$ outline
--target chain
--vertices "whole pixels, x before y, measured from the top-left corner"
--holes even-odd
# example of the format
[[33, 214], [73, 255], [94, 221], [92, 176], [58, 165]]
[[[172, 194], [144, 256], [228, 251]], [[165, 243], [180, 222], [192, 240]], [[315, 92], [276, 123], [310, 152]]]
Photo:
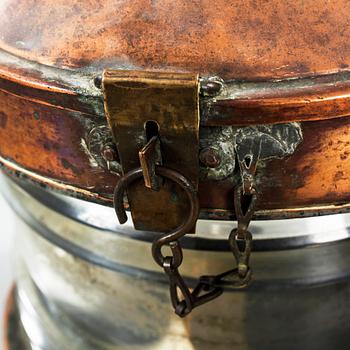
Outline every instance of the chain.
[[[188, 216], [181, 225], [172, 231], [164, 234], [155, 239], [152, 245], [152, 254], [154, 259], [164, 270], [169, 279], [171, 301], [177, 315], [183, 317], [190, 313], [193, 308], [203, 304], [221, 295], [222, 291], [222, 287], [211, 286], [199, 280], [197, 286], [191, 291], [178, 270], [183, 260], [183, 254], [179, 239], [189, 232], [192, 228], [197, 220], [199, 209], [199, 203], [196, 191], [190, 181], [185, 178], [184, 176], [177, 172], [168, 168], [157, 166], [155, 169], [156, 175], [166, 178], [178, 184], [184, 190], [190, 205], [190, 211]], [[124, 193], [128, 187], [137, 180], [143, 177], [143, 168], [136, 168], [123, 176], [119, 181], [115, 189], [114, 196], [114, 203], [115, 209], [119, 222], [122, 224], [126, 222], [127, 218], [123, 202]], [[164, 245], [169, 245], [172, 253], [172, 256], [163, 256], [161, 249]]]
[[252, 234], [248, 231], [248, 227], [253, 216], [257, 199], [255, 188], [252, 188], [250, 194], [243, 194], [243, 186], [238, 186], [235, 191], [235, 196], [234, 201], [237, 220], [237, 228], [232, 230], [229, 236], [229, 245], [237, 264], [237, 270], [238, 280], [242, 287], [247, 286], [251, 279], [252, 274], [249, 263], [252, 247]]
[[194, 308], [210, 301], [221, 295], [223, 291], [221, 287], [212, 286], [205, 283], [204, 284], [200, 278], [196, 286], [191, 291], [181, 275], [178, 269], [180, 265], [177, 258], [178, 254], [182, 254], [182, 249], [178, 241], [174, 241], [169, 245], [173, 253], [173, 256], [164, 257], [163, 268], [169, 279], [170, 295], [172, 304], [177, 315], [181, 317], [188, 315], [192, 310]]
[[[183, 252], [179, 240], [188, 233], [195, 224], [199, 211], [199, 204], [196, 191], [189, 180], [179, 173], [173, 170], [159, 166], [154, 166], [154, 175], [164, 177], [178, 184], [185, 192], [190, 204], [190, 213], [184, 222], [178, 227], [172, 231], [161, 235], [152, 242], [152, 255], [157, 264], [162, 267], [169, 279], [170, 297], [176, 314], [181, 317], [185, 317], [196, 307], [215, 299], [223, 293], [223, 288], [238, 289], [246, 287], [251, 280], [252, 274], [249, 263], [252, 247], [252, 234], [247, 230], [254, 213], [257, 200], [254, 178], [256, 167], [260, 152], [260, 143], [257, 149], [256, 157], [249, 155], [249, 163], [246, 155], [243, 159], [238, 157], [241, 171], [241, 184], [236, 187], [234, 193], [234, 205], [237, 222], [237, 227], [232, 230], [229, 236], [228, 242], [236, 262], [236, 268], [214, 276], [201, 276], [194, 288], [190, 289], [180, 273], [179, 269], [183, 260]], [[140, 167], [131, 171], [123, 176], [117, 184], [114, 195], [114, 205], [120, 223], [124, 223], [127, 219], [123, 203], [123, 196], [127, 186], [140, 178], [144, 177], [144, 169]], [[164, 256], [162, 252], [162, 246], [169, 246], [172, 254]]]
[[210, 301], [221, 295], [223, 291], [222, 287], [210, 285], [200, 278], [196, 286], [191, 290], [188, 286], [179, 272], [179, 268], [182, 262], [182, 248], [177, 240], [170, 242], [170, 245], [172, 256], [165, 256], [160, 258], [159, 254], [161, 254], [160, 249], [162, 245], [160, 242], [162, 238], [158, 238], [153, 243], [153, 253], [158, 252], [153, 256], [157, 262], [162, 261], [161, 265], [169, 279], [170, 295], [171, 301], [176, 314], [181, 317], [184, 317], [189, 314], [192, 310], [194, 308]]
[[[229, 245], [236, 261], [237, 267], [233, 269], [216, 276], [201, 276], [196, 286], [191, 290], [184, 280], [179, 271], [183, 258], [182, 249], [178, 239], [172, 241], [171, 234], [166, 234], [161, 236], [154, 241], [152, 246], [153, 256], [155, 260], [164, 270], [169, 279], [170, 293], [171, 301], [176, 314], [182, 317], [186, 316], [196, 307], [214, 299], [223, 293], [223, 287], [228, 286], [234, 289], [238, 289], [246, 287], [250, 282], [252, 275], [249, 265], [249, 261], [252, 245], [252, 236], [248, 229], [249, 224], [252, 218], [257, 198], [255, 189], [251, 188], [251, 194], [243, 194], [243, 186], [241, 185], [236, 187], [234, 201], [237, 220], [237, 228], [233, 229], [229, 236]], [[160, 248], [168, 242], [172, 255], [163, 256]], [[182, 235], [186, 234], [185, 230]], [[176, 237], [179, 238], [178, 232]]]

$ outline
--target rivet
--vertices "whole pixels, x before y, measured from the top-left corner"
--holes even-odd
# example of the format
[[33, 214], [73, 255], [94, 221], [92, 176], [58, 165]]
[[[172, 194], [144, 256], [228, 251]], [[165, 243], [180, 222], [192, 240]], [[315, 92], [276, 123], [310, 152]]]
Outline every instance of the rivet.
[[104, 145], [101, 152], [103, 158], [107, 161], [118, 161], [118, 159], [119, 159], [117, 150], [112, 146], [114, 145], [106, 144], [108, 145]]
[[209, 81], [202, 82], [200, 90], [200, 92], [203, 96], [207, 96], [211, 97], [215, 96], [219, 94], [222, 88], [222, 83], [215, 81], [211, 80], [207, 80]]
[[201, 149], [199, 156], [200, 161], [206, 166], [211, 168], [215, 168], [219, 166], [221, 162], [221, 158], [219, 152], [216, 150], [212, 148], [206, 148], [202, 150]]
[[102, 77], [103, 76], [99, 75], [95, 77], [94, 80], [94, 85], [99, 89], [103, 88], [102, 87]]

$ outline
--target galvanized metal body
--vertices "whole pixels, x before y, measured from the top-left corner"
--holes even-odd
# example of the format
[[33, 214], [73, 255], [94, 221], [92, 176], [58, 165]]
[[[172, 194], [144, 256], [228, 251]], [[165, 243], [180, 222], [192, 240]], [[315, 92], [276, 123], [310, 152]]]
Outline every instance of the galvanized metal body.
[[[180, 319], [174, 315], [170, 305], [166, 280], [151, 258], [149, 239], [156, 234], [134, 231], [130, 222], [126, 227], [116, 224], [110, 209], [51, 194], [45, 194], [30, 186], [23, 190], [8, 181], [6, 195], [21, 218], [18, 224], [18, 258], [17, 297], [23, 327], [31, 343], [28, 349], [162, 349], [226, 349], [234, 347], [238, 349], [328, 349], [335, 346], [343, 347], [347, 345], [350, 316], [348, 312], [350, 285], [349, 274], [350, 260], [350, 214], [327, 217], [264, 222], [252, 222], [252, 231], [256, 239], [253, 258], [255, 283], [245, 291], [227, 291], [218, 299], [195, 310], [187, 319]], [[184, 243], [186, 261], [183, 265], [182, 272], [190, 284], [198, 274], [203, 272], [216, 273], [232, 265], [225, 239], [233, 223], [199, 221], [198, 236], [190, 236]]]

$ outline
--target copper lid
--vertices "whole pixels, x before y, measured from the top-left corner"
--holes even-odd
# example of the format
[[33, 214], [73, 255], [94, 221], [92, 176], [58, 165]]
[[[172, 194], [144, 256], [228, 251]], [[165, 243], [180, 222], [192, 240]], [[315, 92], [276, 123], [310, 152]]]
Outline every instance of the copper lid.
[[91, 1], [72, 0], [68, 2], [64, 0], [5, 0], [0, 3], [0, 48], [21, 57], [48, 65], [63, 68], [91, 67], [96, 71], [104, 68], [185, 71], [197, 72], [203, 75], [218, 75], [225, 79], [241, 79], [250, 80], [295, 77], [325, 74], [348, 70], [350, 62], [350, 46], [348, 42], [350, 35], [350, 3], [345, 0], [324, 1], [320, 0], [309, 1], [295, 0], [250, 1], [242, 0], [235, 1], [215, 0], [192, 1], [182, 0], [172, 1], [119, 0]]

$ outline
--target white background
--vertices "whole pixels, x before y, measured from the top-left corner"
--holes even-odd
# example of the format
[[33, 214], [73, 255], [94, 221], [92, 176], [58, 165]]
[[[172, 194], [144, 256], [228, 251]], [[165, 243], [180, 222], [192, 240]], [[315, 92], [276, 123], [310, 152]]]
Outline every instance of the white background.
[[[13, 275], [12, 256], [11, 252], [14, 245], [15, 221], [15, 216], [5, 200], [0, 193], [0, 310], [1, 314], [0, 341], [0, 347], [2, 346], [3, 330], [3, 317], [6, 300], [7, 295], [10, 289], [13, 282]], [[1, 187], [0, 190], [1, 193]]]

